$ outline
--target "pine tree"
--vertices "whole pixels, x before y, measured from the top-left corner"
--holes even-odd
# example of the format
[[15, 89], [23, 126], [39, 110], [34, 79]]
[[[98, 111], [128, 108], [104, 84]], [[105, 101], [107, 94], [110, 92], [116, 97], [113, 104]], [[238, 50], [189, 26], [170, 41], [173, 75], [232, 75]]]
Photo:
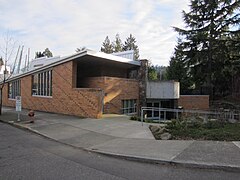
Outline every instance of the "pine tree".
[[155, 66], [150, 63], [152, 62], [149, 62], [148, 69], [148, 80], [153, 81], [159, 80], [158, 79], [158, 74], [157, 67], [155, 67]]
[[36, 52], [35, 55], [35, 60], [37, 58], [44, 57], [44, 54], [41, 52]]
[[[231, 58], [229, 58], [230, 53], [229, 48], [230, 43], [232, 40], [231, 36], [236, 33], [239, 33], [239, 13], [235, 12], [240, 8], [240, 2], [237, 0], [191, 0], [190, 10], [187, 14], [184, 10], [183, 13], [183, 18], [186, 25], [186, 29], [174, 28], [178, 33], [185, 38], [184, 42], [182, 43], [183, 47], [183, 51], [187, 56], [183, 59], [187, 65], [195, 83], [199, 87], [206, 86], [208, 91], [210, 95], [213, 95], [213, 87], [216, 93], [219, 89], [219, 82], [221, 81], [223, 87], [228, 86], [228, 81], [225, 79], [223, 83], [221, 79], [224, 76], [229, 76], [229, 64], [231, 68]], [[237, 28], [233, 27], [238, 24]]]
[[115, 39], [116, 40], [112, 43], [113, 51], [116, 52], [122, 52], [123, 50], [123, 45], [121, 40], [119, 34], [116, 34]]
[[53, 55], [51, 51], [47, 48], [43, 51], [43, 55], [47, 57], [53, 57]]
[[189, 88], [190, 89], [192, 85], [192, 81], [191, 76], [188, 71], [188, 68], [184, 61], [185, 56], [182, 50], [183, 50], [183, 48], [180, 40], [178, 40], [178, 44], [175, 48], [175, 51], [173, 56], [171, 57], [170, 64], [167, 68], [166, 73], [167, 79], [170, 80], [175, 80], [179, 82], [180, 82], [180, 89], [181, 93], [189, 92]]
[[110, 41], [108, 36], [107, 35], [103, 43], [100, 51], [103, 52], [110, 54], [113, 53], [113, 47]]
[[45, 57], [53, 57], [53, 55], [51, 51], [47, 48], [42, 52], [40, 52], [40, 51], [35, 53], [35, 60], [36, 58]]
[[125, 51], [130, 50], [134, 50], [134, 60], [138, 60], [139, 58], [139, 50], [137, 44], [136, 46], [136, 41], [135, 37], [131, 36], [133, 35], [131, 33], [129, 37], [128, 36], [124, 44], [123, 49]]
[[112, 44], [111, 41], [110, 42], [109, 37], [107, 36], [102, 44], [100, 51], [107, 53], [119, 52], [131, 50], [134, 50], [134, 60], [138, 60], [139, 58], [139, 50], [137, 44], [136, 46], [136, 41], [135, 37], [131, 36], [133, 35], [131, 33], [130, 36], [126, 38], [126, 41], [124, 42], [124, 46], [120, 38], [120, 35], [116, 33], [115, 40]]

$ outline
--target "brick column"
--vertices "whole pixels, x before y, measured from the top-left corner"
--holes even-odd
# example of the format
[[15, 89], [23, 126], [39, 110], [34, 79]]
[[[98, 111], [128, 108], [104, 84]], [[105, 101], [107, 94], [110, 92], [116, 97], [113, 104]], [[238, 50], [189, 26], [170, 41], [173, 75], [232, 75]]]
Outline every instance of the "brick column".
[[144, 59], [145, 60], [140, 60], [141, 64], [138, 74], [139, 86], [139, 104], [138, 113], [140, 116], [141, 111], [141, 107], [147, 106], [146, 105], [146, 91], [148, 70], [148, 60]]

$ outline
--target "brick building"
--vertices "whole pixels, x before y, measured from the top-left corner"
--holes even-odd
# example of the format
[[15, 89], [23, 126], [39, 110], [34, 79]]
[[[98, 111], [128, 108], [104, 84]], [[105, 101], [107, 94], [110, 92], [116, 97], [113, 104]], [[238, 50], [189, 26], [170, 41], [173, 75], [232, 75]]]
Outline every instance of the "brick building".
[[122, 113], [124, 107], [128, 111], [134, 111], [139, 98], [139, 89], [137, 77], [137, 73], [141, 62], [103, 53], [86, 50], [79, 53], [47, 63], [46, 65], [32, 69], [28, 72], [17, 75], [8, 80], [3, 89], [3, 105], [15, 107], [15, 97], [20, 95], [22, 98], [22, 107], [28, 109], [74, 115], [85, 117], [92, 117], [97, 118], [101, 117], [102, 113]]
[[[3, 105], [15, 107], [15, 100], [16, 96], [22, 96], [22, 107], [28, 109], [74, 115], [84, 117], [100, 118], [103, 113], [127, 114], [136, 112], [141, 106], [145, 106], [150, 103], [162, 102], [168, 105], [172, 103], [172, 107], [176, 107], [179, 97], [174, 90], [174, 97], [169, 96], [166, 98], [159, 96], [163, 91], [158, 92], [157, 97], [152, 96], [148, 96], [147, 69], [147, 60], [136, 61], [122, 57], [89, 50], [85, 50], [70, 56], [56, 59], [52, 58], [49, 61], [41, 59], [40, 64], [33, 62], [34, 66], [27, 72], [14, 76], [8, 80], [3, 89]], [[157, 88], [164, 88], [164, 84], [160, 84]], [[44, 66], [41, 62], [45, 62]], [[180, 101], [183, 103], [186, 101]], [[158, 107], [163, 107], [159, 105]]]

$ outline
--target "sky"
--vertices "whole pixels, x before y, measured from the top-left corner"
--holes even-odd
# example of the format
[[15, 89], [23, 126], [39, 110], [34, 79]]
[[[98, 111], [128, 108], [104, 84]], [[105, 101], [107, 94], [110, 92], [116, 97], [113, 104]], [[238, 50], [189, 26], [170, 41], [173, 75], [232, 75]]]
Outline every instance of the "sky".
[[[118, 32], [123, 43], [130, 33], [136, 38], [140, 53], [140, 59], [149, 59], [154, 65], [167, 66], [176, 44], [177, 37], [177, 33], [173, 31], [173, 26], [178, 27], [184, 27], [182, 16], [182, 10], [188, 10], [189, 0], [119, 0], [115, 1], [111, 0], [22, 0], [0, 0], [0, 56], [4, 56], [3, 52], [6, 36], [11, 37], [15, 43], [14, 48], [15, 54], [19, 45], [24, 45], [24, 55], [30, 47], [30, 59], [33, 59], [36, 51], [42, 51], [46, 48], [50, 49], [55, 57], [58, 55], [63, 56], [75, 53], [76, 48], [85, 47], [92, 50], [99, 51], [103, 41], [108, 35], [112, 42]], [[14, 54], [11, 59], [15, 59]]]

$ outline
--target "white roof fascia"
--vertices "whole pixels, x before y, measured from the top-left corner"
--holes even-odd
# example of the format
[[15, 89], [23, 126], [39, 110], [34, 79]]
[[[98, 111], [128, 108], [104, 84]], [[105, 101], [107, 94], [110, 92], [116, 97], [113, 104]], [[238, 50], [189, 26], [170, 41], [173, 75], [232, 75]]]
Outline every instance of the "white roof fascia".
[[[46, 65], [35, 69], [22, 74], [16, 75], [17, 76], [13, 76], [9, 79], [5, 81], [7, 82], [13, 80], [29, 75], [42, 71], [46, 70], [47, 69], [55, 66], [75, 59], [83, 56], [88, 55], [105, 59], [107, 59], [118, 62], [140, 66], [140, 62], [139, 61], [131, 60], [124, 58], [101, 52], [97, 52], [92, 50], [87, 49], [69, 56], [66, 56], [61, 59], [60, 60]], [[1, 81], [0, 84], [2, 83]]]
[[[73, 54], [74, 55], [67, 56], [56, 62], [51, 63], [41, 67], [35, 69], [27, 72], [25, 73], [19, 74], [11, 77], [10, 79], [6, 80], [6, 82], [13, 80], [29, 75], [42, 71], [43, 71], [50, 68], [60, 64], [62, 64], [66, 62], [70, 61], [83, 56], [87, 54], [87, 51], [81, 51], [81, 52]], [[1, 81], [0, 84], [2, 83]]]
[[141, 65], [140, 62], [140, 61], [131, 60], [126, 58], [121, 57], [110, 54], [108, 54], [101, 52], [91, 51], [87, 51], [87, 54], [93, 56], [106, 59], [109, 59], [117, 62], [126, 63], [139, 66]]

